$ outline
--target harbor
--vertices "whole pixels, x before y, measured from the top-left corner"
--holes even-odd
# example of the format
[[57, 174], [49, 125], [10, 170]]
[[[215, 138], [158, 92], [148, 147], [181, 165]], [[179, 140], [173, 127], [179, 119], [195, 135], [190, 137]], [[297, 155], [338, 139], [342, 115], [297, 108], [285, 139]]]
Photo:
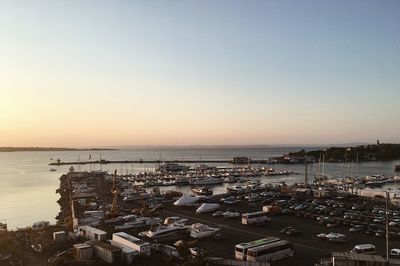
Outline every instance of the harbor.
[[[174, 243], [179, 240], [193, 242], [190, 233], [184, 234], [185, 229], [190, 231], [190, 224], [203, 224], [218, 231], [194, 242], [196, 247], [207, 252], [207, 256], [235, 260], [234, 246], [241, 242], [256, 240], [268, 236], [273, 236], [293, 242], [294, 248], [301, 256], [275, 262], [271, 265], [295, 265], [300, 261], [302, 265], [310, 265], [319, 261], [328, 251], [347, 252], [360, 242], [373, 243], [377, 248], [377, 253], [385, 254], [385, 241], [380, 232], [385, 227], [380, 220], [371, 228], [367, 225], [368, 221], [356, 216], [368, 211], [372, 214], [368, 216], [369, 221], [379, 219], [379, 214], [384, 206], [384, 201], [374, 196], [363, 196], [341, 190], [336, 186], [328, 183], [288, 186], [283, 183], [277, 185], [265, 184], [251, 180], [232, 186], [224, 194], [198, 197], [192, 194], [184, 195], [178, 191], [161, 194], [156, 186], [147, 190], [135, 185], [136, 189], [125, 188], [123, 177], [116, 175], [111, 180], [106, 173], [104, 177], [106, 190], [119, 192], [107, 196], [109, 204], [100, 212], [88, 214], [95, 211], [88, 211], [72, 219], [101, 228], [105, 232], [122, 230], [129, 234], [140, 237], [144, 240], [174, 247]], [[242, 214], [262, 211], [265, 205], [278, 206], [279, 211], [270, 215], [270, 220], [259, 225], [243, 225]], [[81, 198], [86, 198], [85, 206], [94, 206], [93, 203], [88, 204], [88, 191], [94, 191], [94, 187], [88, 186], [87, 182], [80, 181], [72, 186], [82, 188], [72, 196], [78, 203]], [[331, 232], [346, 236], [346, 240], [342, 242], [320, 240], [318, 235]], [[162, 232], [165, 228], [152, 229], [152, 224], [158, 223], [175, 228], [164, 238], [155, 238], [156, 232]], [[400, 244], [400, 229], [393, 225], [390, 232], [390, 244], [395, 246]], [[301, 234], [293, 236], [282, 234], [282, 227], [294, 226]], [[70, 178], [84, 180], [85, 173], [69, 173]], [[358, 233], [348, 233], [356, 225], [363, 225], [365, 230]], [[129, 194], [135, 198], [131, 202], [123, 199]], [[397, 209], [391, 209], [393, 220], [398, 214]], [[71, 226], [79, 228], [79, 222]], [[222, 211], [222, 216], [213, 215]], [[171, 224], [167, 220], [175, 217]], [[96, 205], [104, 207], [104, 202]], [[211, 235], [218, 235], [217, 239]], [[231, 201], [232, 197], [238, 200]], [[113, 189], [115, 183], [117, 188]], [[394, 198], [392, 204], [396, 202]]]
[[[238, 260], [234, 247], [240, 244], [270, 237], [291, 243], [293, 250], [288, 258], [254, 265], [311, 265], [329, 260], [331, 252], [347, 253], [355, 246], [361, 243], [372, 243], [384, 262], [385, 255], [384, 221], [385, 197], [389, 199], [389, 242], [392, 249], [400, 245], [400, 211], [397, 194], [371, 189], [359, 187], [360, 183], [368, 183], [369, 178], [361, 178], [359, 183], [350, 178], [331, 180], [314, 176], [298, 176], [304, 180], [296, 184], [262, 182], [259, 178], [278, 171], [267, 168], [245, 166], [233, 168], [201, 166], [197, 169], [169, 163], [162, 165], [152, 173], [138, 173], [134, 175], [119, 175], [117, 169], [111, 173], [107, 171], [78, 172], [72, 168], [60, 177], [60, 185], [58, 189], [60, 212], [55, 226], [44, 221], [36, 223], [29, 228], [19, 228], [16, 234], [29, 236], [39, 231], [45, 231], [47, 236], [25, 245], [26, 249], [48, 256], [53, 265], [69, 262], [99, 265], [117, 263], [151, 262], [150, 256], [168, 255], [168, 261], [174, 264], [200, 260], [211, 265], [231, 263], [244, 266], [247, 260]], [[165, 184], [145, 185], [144, 179], [167, 181], [178, 178], [188, 181], [183, 186], [192, 187], [186, 193]], [[228, 177], [232, 179], [223, 193], [213, 193], [213, 188]], [[65, 252], [52, 257], [54, 241], [60, 241], [56, 246], [65, 248]], [[86, 250], [93, 250], [84, 257], [77, 255]], [[398, 265], [393, 257], [390, 264]], [[140, 256], [142, 247], [147, 251]], [[68, 235], [58, 240], [58, 235]], [[253, 214], [261, 218], [253, 218], [249, 218]], [[199, 179], [204, 182], [196, 183]]]
[[[364, 176], [350, 177], [352, 173], [363, 172], [362, 166], [356, 171], [346, 166], [342, 176], [331, 178], [329, 174], [332, 164], [326, 163], [257, 165], [251, 164], [179, 164], [175, 162], [164, 162], [150, 167], [135, 167], [133, 171], [104, 170], [70, 166], [65, 174], [61, 175], [57, 193], [60, 197], [57, 201], [60, 211], [54, 224], [42, 219], [28, 227], [19, 227], [12, 235], [19, 240], [24, 249], [38, 260], [51, 260], [54, 265], [71, 260], [78, 264], [84, 262], [74, 253], [81, 249], [93, 250], [89, 260], [96, 265], [108, 264], [110, 260], [96, 254], [95, 249], [105, 249], [121, 254], [113, 258], [120, 263], [144, 261], [150, 262], [150, 258], [138, 256], [134, 251], [128, 252], [126, 246], [118, 242], [118, 235], [124, 233], [124, 237], [149, 244], [152, 257], [168, 253], [174, 265], [195, 260], [201, 260], [208, 263], [241, 263], [235, 256], [234, 247], [243, 242], [272, 237], [292, 243], [294, 255], [286, 259], [274, 261], [271, 265], [295, 265], [299, 261], [306, 265], [319, 262], [329, 252], [347, 252], [362, 241], [375, 244], [378, 254], [385, 255], [382, 218], [381, 213], [386, 192], [379, 186], [395, 186], [389, 194], [392, 214], [390, 230], [390, 245], [395, 248], [399, 243], [400, 230], [397, 226], [397, 193], [395, 189], [397, 180], [395, 175], [372, 174]], [[254, 213], [266, 218], [252, 225], [243, 224], [243, 217], [248, 213]], [[334, 241], [322, 240], [318, 235], [347, 236], [340, 246]], [[356, 218], [360, 211], [353, 211], [359, 204], [371, 213], [368, 220]], [[67, 235], [65, 239], [54, 246], [54, 235]], [[66, 251], [61, 255], [54, 256], [54, 247]], [[49, 171], [53, 175], [60, 174], [60, 168], [53, 172]], [[356, 235], [348, 232], [362, 228]], [[289, 228], [290, 234], [282, 233], [284, 228]], [[38, 231], [46, 232], [42, 237], [38, 237]], [[367, 226], [374, 220], [374, 228]], [[181, 247], [177, 246], [176, 242], [185, 244]], [[29, 242], [21, 241], [27, 236]], [[298, 258], [298, 253], [307, 255]], [[95, 239], [93, 234], [102, 236]], [[183, 246], [187, 250], [181, 254]], [[14, 257], [25, 257], [21, 254]]]

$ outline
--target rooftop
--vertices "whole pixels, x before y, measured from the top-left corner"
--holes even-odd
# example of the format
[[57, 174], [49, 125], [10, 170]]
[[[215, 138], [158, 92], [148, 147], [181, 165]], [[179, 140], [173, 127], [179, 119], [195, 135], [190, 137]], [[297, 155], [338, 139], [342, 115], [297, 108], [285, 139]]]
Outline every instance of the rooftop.
[[371, 255], [359, 254], [351, 252], [333, 252], [332, 255], [335, 259], [343, 259], [355, 261], [359, 261], [376, 262], [386, 262], [384, 258], [382, 256], [378, 255]]

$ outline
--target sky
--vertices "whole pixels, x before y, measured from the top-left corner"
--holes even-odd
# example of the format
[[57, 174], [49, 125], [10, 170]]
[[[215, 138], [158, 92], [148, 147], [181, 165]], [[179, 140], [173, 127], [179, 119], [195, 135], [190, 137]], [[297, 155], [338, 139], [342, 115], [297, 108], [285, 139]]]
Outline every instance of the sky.
[[249, 1], [223, 0], [211, 1], [103, 1], [99, 0], [31, 1], [0, 1], [0, 146], [60, 146], [83, 147], [148, 144], [153, 145], [317, 144], [363, 142], [400, 142], [400, 15], [400, 1], [347, 1], [287, 1], [283, 0]]

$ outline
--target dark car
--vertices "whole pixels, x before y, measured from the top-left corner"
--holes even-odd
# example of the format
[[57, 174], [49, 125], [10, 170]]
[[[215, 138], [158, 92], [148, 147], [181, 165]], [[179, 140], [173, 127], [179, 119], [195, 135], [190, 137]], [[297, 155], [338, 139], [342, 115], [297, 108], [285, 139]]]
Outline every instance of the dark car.
[[217, 241], [221, 241], [227, 238], [225, 235], [219, 233], [215, 235], [214, 235], [213, 239]]
[[300, 230], [293, 228], [291, 229], [290, 229], [285, 232], [287, 236], [288, 235], [291, 236], [300, 235], [302, 232]]

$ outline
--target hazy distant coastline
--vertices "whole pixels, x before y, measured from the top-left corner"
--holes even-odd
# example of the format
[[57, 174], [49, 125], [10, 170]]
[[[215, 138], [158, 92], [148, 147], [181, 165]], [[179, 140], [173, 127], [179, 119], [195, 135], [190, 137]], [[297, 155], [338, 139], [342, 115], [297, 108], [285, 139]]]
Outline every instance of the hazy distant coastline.
[[93, 151], [112, 150], [116, 150], [118, 149], [104, 148], [74, 148], [56, 147], [0, 147], [0, 152], [14, 152], [33, 151]]

